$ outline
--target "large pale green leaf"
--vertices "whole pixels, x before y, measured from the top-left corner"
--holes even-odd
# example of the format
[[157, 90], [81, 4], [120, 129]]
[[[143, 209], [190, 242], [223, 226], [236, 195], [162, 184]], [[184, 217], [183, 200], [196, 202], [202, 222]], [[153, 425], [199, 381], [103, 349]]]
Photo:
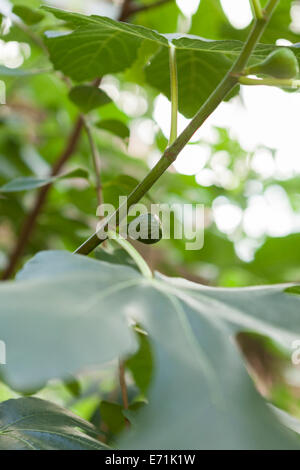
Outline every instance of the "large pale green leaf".
[[0, 404], [0, 450], [104, 450], [109, 448], [97, 440], [96, 430], [89, 422], [85, 421], [67, 410], [47, 401], [36, 398], [21, 398], [19, 399], [11, 399]]
[[288, 285], [243, 289], [228, 289], [210, 288], [178, 279], [170, 279], [159, 275], [153, 280], [146, 279], [129, 267], [101, 262], [63, 252], [43, 252], [28, 263], [15, 282], [0, 284], [0, 329], [2, 338], [7, 344], [7, 365], [2, 366], [2, 374], [9, 383], [24, 388], [39, 384], [51, 377], [64, 377], [89, 365], [98, 365], [117, 356], [124, 356], [136, 348], [127, 321], [135, 321], [146, 330], [155, 357], [154, 377], [150, 388], [149, 405], [138, 414], [131, 434], [119, 443], [124, 448], [183, 448], [216, 448], [259, 449], [300, 448], [299, 441], [295, 440], [294, 435], [283, 428], [259, 396], [245, 370], [233, 338], [235, 331], [250, 330], [269, 335], [287, 345], [300, 334], [300, 297], [283, 291]]

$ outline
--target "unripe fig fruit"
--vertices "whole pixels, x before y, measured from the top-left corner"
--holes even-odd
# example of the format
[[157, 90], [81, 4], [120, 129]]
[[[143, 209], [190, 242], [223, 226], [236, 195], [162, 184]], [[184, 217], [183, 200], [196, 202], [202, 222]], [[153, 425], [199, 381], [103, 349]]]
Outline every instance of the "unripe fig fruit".
[[128, 234], [132, 239], [137, 240], [145, 244], [152, 244], [156, 243], [161, 240], [162, 236], [162, 231], [161, 224], [159, 218], [155, 215], [149, 214], [143, 214], [138, 217], [128, 224]]
[[254, 65], [248, 68], [246, 72], [248, 74], [261, 74], [268, 75], [275, 78], [284, 79], [293, 79], [298, 75], [299, 71], [299, 67], [298, 62], [294, 54], [290, 49], [286, 48], [281, 48], [271, 53], [263, 62]]

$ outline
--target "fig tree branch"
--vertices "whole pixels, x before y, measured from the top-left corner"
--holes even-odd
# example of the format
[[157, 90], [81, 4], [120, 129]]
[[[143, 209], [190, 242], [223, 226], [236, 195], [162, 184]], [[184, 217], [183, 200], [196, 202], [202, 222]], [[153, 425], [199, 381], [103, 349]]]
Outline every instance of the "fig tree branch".
[[[166, 150], [158, 162], [137, 187], [132, 192], [125, 201], [106, 222], [107, 227], [112, 220], [119, 223], [120, 215], [124, 213], [124, 207], [128, 211], [132, 205], [136, 204], [164, 173], [175, 160], [179, 154], [195, 133], [202, 125], [206, 120], [239, 82], [239, 76], [243, 71], [249, 60], [271, 17], [279, 1], [280, 0], [269, 0], [262, 18], [256, 18], [254, 24], [240, 55], [222, 81], [201, 108], [189, 124], [177, 138]], [[104, 241], [103, 237], [98, 237], [97, 231], [77, 249], [75, 253], [87, 255], [91, 252]], [[103, 226], [100, 231], [103, 233]]]

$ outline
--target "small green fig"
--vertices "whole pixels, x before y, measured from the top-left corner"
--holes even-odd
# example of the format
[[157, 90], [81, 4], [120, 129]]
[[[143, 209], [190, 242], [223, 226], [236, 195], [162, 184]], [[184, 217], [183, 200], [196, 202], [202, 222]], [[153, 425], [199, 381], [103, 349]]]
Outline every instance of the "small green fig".
[[281, 48], [271, 53], [263, 62], [254, 65], [250, 67], [246, 70], [247, 75], [252, 74], [259, 74], [268, 75], [275, 78], [282, 79], [293, 79], [298, 75], [299, 71], [299, 67], [297, 59], [293, 52], [287, 48]]
[[159, 218], [155, 215], [150, 214], [152, 213], [146, 213], [148, 214], [143, 214], [133, 220], [128, 226], [128, 235], [133, 239], [141, 242], [145, 244], [152, 244], [156, 243], [160, 241], [162, 237], [162, 231], [161, 224]]

